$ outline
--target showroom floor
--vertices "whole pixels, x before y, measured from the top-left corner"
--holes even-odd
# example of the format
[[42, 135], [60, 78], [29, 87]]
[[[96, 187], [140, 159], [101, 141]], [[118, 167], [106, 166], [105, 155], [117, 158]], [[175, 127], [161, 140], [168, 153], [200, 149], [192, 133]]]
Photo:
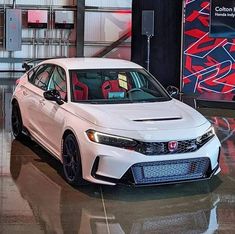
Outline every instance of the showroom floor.
[[2, 82], [0, 86], [0, 233], [98, 233], [102, 234], [109, 233], [189, 233], [213, 233], [217, 230], [222, 233], [235, 233], [235, 113], [230, 111], [202, 110], [214, 125], [222, 144], [221, 165], [222, 171], [219, 176], [207, 181], [174, 185], [150, 187], [131, 188], [124, 186], [111, 187], [94, 185], [89, 185], [79, 188], [73, 188], [64, 181], [62, 174], [62, 168], [59, 162], [52, 157], [33, 141], [20, 142], [12, 138], [10, 127], [10, 100], [13, 87], [13, 82]]

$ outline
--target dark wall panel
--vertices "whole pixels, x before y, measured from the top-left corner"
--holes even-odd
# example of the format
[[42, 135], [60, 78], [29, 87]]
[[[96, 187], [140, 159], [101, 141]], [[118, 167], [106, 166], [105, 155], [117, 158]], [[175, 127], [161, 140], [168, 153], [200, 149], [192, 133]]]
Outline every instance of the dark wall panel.
[[[186, 93], [193, 93], [197, 94], [208, 93], [235, 94], [235, 38], [214, 38], [209, 34], [210, 18], [210, 0], [195, 0], [186, 2], [184, 26], [184, 44], [183, 48], [184, 52], [183, 75], [183, 91]], [[221, 0], [221, 9], [227, 1]], [[233, 4], [233, 1], [229, 2]]]
[[155, 16], [155, 36], [151, 40], [150, 72], [157, 77], [160, 82], [165, 86], [171, 85], [180, 86], [180, 71], [181, 49], [181, 33], [182, 11], [182, 1], [178, 0], [133, 0], [132, 12], [132, 61], [133, 61], [145, 67], [146, 69], [147, 49], [147, 37], [141, 34], [141, 22], [142, 10], [154, 10]]

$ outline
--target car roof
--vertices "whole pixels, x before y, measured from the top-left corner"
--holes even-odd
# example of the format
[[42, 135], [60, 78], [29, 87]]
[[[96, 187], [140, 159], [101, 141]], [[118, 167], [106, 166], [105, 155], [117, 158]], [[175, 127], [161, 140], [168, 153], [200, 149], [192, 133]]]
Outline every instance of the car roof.
[[123, 68], [138, 69], [142, 68], [142, 67], [132, 62], [125, 60], [119, 59], [99, 58], [61, 58], [57, 59], [52, 59], [46, 60], [40, 63], [40, 64], [49, 63], [56, 64], [63, 67], [69, 69], [67, 70], [80, 69], [114, 69]]

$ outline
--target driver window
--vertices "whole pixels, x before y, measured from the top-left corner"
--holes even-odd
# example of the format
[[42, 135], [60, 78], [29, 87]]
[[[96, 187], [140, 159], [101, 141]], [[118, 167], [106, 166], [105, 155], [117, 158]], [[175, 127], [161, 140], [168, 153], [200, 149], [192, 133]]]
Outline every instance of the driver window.
[[51, 76], [51, 78], [49, 82], [48, 89], [49, 90], [55, 90], [59, 91], [60, 95], [62, 99], [62, 100], [66, 101], [67, 95], [66, 77], [66, 75], [64, 69], [58, 66], [56, 66]]

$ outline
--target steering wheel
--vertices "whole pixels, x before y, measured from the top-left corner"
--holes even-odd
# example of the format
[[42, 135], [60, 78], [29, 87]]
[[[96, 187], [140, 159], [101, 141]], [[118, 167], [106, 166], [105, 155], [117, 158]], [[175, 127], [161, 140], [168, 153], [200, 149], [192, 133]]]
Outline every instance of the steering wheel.
[[[135, 95], [131, 93], [140, 92], [145, 92], [140, 88], [132, 88], [134, 89], [129, 89], [131, 90], [127, 91], [127, 96], [128, 96], [132, 99], [134, 96]], [[132, 97], [132, 95], [133, 95], [133, 96]]]
[[139, 91], [144, 92], [141, 88], [132, 88], [134, 89], [130, 89], [127, 93], [128, 94]]

